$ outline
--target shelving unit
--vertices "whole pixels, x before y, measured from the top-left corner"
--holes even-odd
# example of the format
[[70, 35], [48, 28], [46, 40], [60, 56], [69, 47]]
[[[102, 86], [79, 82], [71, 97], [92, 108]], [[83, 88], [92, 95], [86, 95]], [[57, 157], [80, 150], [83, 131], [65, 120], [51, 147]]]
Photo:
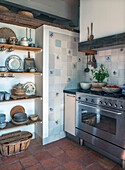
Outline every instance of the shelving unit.
[[17, 100], [11, 99], [7, 101], [8, 100], [0, 101], [0, 103], [4, 103], [17, 101], [21, 101], [32, 100], [41, 99], [42, 101], [42, 97], [40, 96], [31, 96], [31, 97], [24, 99], [15, 99]]
[[27, 46], [29, 47], [25, 46], [16, 45], [6, 44], [0, 44], [0, 48], [11, 49], [12, 47], [13, 50], [17, 50], [30, 51], [35, 51], [33, 52], [38, 51], [42, 51], [42, 48], [31, 47]]
[[23, 73], [19, 72], [0, 72], [0, 76], [1, 74], [10, 75], [8, 74], [21, 75], [23, 74], [24, 75], [30, 74], [31, 75], [41, 75], [42, 77], [42, 72], [21, 72]]
[[13, 123], [9, 122], [7, 122], [7, 124], [5, 128], [1, 129], [0, 130], [1, 131], [12, 129], [26, 126], [39, 123], [42, 123], [42, 120], [38, 119], [37, 121], [33, 121], [29, 120], [26, 124], [22, 125], [14, 125]]

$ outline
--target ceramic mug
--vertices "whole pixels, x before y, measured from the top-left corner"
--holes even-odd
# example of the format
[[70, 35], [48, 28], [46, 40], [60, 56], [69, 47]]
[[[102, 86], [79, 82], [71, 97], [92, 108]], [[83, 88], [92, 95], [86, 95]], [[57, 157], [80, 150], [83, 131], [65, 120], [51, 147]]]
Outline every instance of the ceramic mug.
[[37, 70], [37, 68], [30, 68], [30, 72], [36, 72]]
[[6, 92], [5, 95], [5, 100], [10, 100], [10, 93]]
[[4, 93], [2, 92], [0, 92], [0, 101], [3, 101], [4, 99]]

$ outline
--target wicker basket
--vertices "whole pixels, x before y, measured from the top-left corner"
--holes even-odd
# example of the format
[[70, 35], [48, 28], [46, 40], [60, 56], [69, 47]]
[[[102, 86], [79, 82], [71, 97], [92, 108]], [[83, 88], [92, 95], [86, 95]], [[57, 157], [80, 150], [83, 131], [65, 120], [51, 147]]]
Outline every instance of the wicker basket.
[[14, 154], [19, 153], [27, 149], [30, 143], [31, 137], [32, 139], [32, 134], [30, 132], [24, 131], [15, 131], [17, 132], [9, 133], [5, 134], [0, 137], [0, 148], [1, 154], [5, 156], [9, 156]]

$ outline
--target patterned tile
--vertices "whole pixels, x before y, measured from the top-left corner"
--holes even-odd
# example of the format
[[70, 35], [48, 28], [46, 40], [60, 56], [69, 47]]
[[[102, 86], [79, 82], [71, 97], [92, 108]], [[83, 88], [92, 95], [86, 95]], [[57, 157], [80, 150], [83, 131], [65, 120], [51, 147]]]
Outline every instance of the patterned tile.
[[111, 62], [111, 56], [109, 55], [105, 57], [106, 62]]
[[57, 47], [61, 47], [61, 40], [55, 40], [55, 46]]

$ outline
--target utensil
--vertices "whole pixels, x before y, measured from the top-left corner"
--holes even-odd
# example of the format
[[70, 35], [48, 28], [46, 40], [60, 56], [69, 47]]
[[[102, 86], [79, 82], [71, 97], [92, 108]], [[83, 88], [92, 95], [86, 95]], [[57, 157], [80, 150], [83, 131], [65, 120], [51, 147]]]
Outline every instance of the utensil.
[[30, 52], [28, 50], [28, 58], [25, 58], [24, 61], [24, 70], [26, 71], [30, 71], [30, 68], [35, 68], [35, 62], [34, 58], [30, 58]]
[[91, 66], [95, 68], [97, 68], [97, 63], [95, 57], [95, 55], [93, 54]]
[[36, 115], [30, 115], [29, 118], [30, 120], [35, 121], [38, 119], [38, 115], [34, 114]]
[[90, 40], [93, 40], [94, 37], [93, 32], [93, 23], [91, 23], [91, 31]]
[[14, 45], [18, 43], [18, 41], [17, 37], [9, 37], [8, 42], [8, 43]]
[[88, 54], [86, 54], [87, 56], [87, 66], [86, 64], [87, 68], [85, 68], [84, 72], [89, 72], [90, 69], [88, 67]]
[[12, 29], [5, 27], [1, 28], [0, 29], [0, 38], [5, 38], [8, 42], [9, 37], [16, 37], [16, 34], [15, 33]]
[[19, 70], [20, 69], [22, 65], [22, 61], [20, 57], [16, 55], [12, 55], [8, 57], [5, 62], [5, 65], [9, 71], [14, 70]]
[[88, 36], [87, 40], [89, 41], [90, 40], [89, 37], [89, 27], [87, 27], [88, 32]]
[[89, 55], [90, 57], [88, 64], [89, 65], [91, 65], [92, 64], [91, 59], [91, 55]]
[[103, 91], [107, 93], [116, 93], [120, 92], [121, 88], [112, 88], [102, 87]]
[[26, 95], [35, 95], [36, 89], [35, 85], [33, 83], [29, 82], [25, 84], [24, 87], [26, 90]]
[[5, 44], [6, 44], [6, 39], [4, 38], [0, 38], [0, 43]]
[[11, 94], [7, 92], [5, 92], [5, 99], [6, 101], [10, 100], [10, 96]]
[[31, 28], [30, 30], [30, 35], [29, 42], [32, 42], [31, 33]]
[[18, 15], [19, 14], [23, 16], [25, 16], [29, 18], [34, 18], [33, 14], [31, 12], [25, 11], [18, 11]]
[[80, 82], [80, 86], [83, 90], [87, 90], [90, 89], [91, 85], [91, 83], [83, 82], [81, 84]]
[[25, 108], [22, 106], [18, 105], [14, 107], [13, 107], [10, 112], [11, 119], [12, 118], [14, 118], [14, 114], [19, 113], [25, 113]]
[[5, 122], [6, 116], [5, 114], [0, 113], [0, 123], [1, 123]]
[[4, 66], [0, 66], [0, 72], [6, 72], [7, 70], [8, 69]]

